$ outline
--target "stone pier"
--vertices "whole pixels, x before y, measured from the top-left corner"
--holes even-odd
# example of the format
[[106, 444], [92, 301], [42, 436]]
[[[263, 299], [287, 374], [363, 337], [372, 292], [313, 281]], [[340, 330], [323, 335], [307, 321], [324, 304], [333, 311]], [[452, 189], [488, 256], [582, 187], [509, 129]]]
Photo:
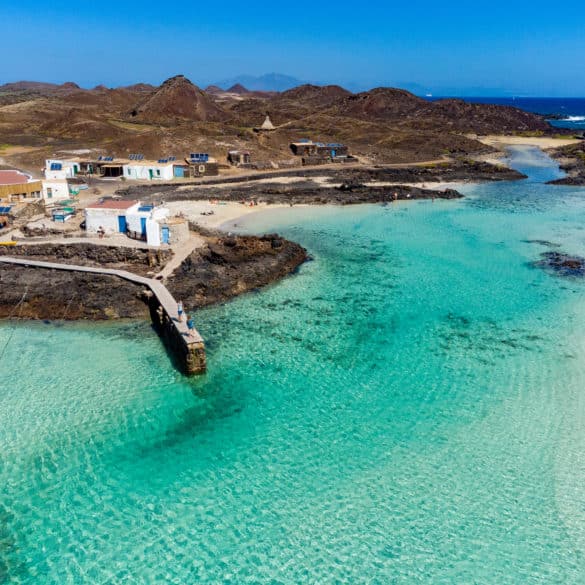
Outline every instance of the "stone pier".
[[206, 370], [206, 357], [204, 340], [196, 329], [189, 330], [187, 323], [179, 318], [177, 303], [166, 287], [159, 281], [139, 276], [127, 271], [49, 262], [35, 261], [22, 258], [0, 257], [0, 262], [17, 265], [39, 268], [115, 276], [136, 284], [144, 285], [147, 289], [148, 301], [152, 322], [157, 332], [163, 340], [177, 367], [187, 375], [203, 374]]

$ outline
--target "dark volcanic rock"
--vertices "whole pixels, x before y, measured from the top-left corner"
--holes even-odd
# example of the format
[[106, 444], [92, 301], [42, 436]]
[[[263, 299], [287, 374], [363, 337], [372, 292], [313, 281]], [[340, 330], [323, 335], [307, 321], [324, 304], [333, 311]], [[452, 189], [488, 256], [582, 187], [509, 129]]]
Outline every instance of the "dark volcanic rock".
[[[237, 201], [253, 198], [268, 203], [300, 204], [314, 204], [333, 203], [340, 204], [387, 202], [394, 192], [404, 193], [404, 199], [410, 191], [412, 198], [456, 198], [454, 191], [442, 192], [423, 188], [425, 182], [509, 181], [524, 179], [525, 175], [508, 167], [492, 165], [487, 163], [466, 160], [420, 166], [400, 167], [371, 167], [328, 169], [300, 169], [293, 171], [258, 173], [236, 177], [204, 180], [188, 189], [183, 185], [179, 191], [177, 184], [166, 184], [131, 186], [121, 189], [116, 193], [128, 199], [160, 198], [161, 193], [167, 201], [210, 199], [210, 190], [199, 186], [218, 185], [213, 191], [213, 199]], [[264, 184], [254, 182], [264, 178], [285, 178], [298, 177], [307, 181]], [[363, 186], [374, 182], [393, 183], [417, 183], [421, 187], [409, 188], [398, 185], [389, 187]], [[343, 187], [335, 189], [310, 181], [311, 177], [327, 177], [331, 185], [338, 184]]]
[[535, 266], [546, 269], [562, 277], [581, 277], [585, 276], [585, 258], [570, 255], [554, 251], [550, 251], [541, 254], [541, 260], [535, 263]]
[[34, 260], [60, 263], [123, 269], [139, 274], [145, 274], [150, 271], [159, 271], [171, 259], [173, 254], [170, 250], [156, 250], [87, 244], [60, 244], [20, 245], [12, 248], [0, 247], [0, 255], [11, 256], [22, 256], [34, 258]]
[[554, 180], [547, 183], [547, 184], [554, 185], [578, 186], [585, 186], [585, 175], [583, 176], [569, 176]]
[[[103, 320], [123, 318], [145, 318], [148, 314], [148, 308], [142, 300], [143, 287], [122, 280], [112, 276], [102, 276], [80, 273], [8, 265], [0, 263], [0, 318], [17, 318], [61, 320]], [[22, 304], [17, 306], [25, 294]]]
[[567, 173], [566, 177], [551, 181], [547, 184], [556, 185], [581, 186], [585, 185], [585, 140], [578, 143], [572, 144], [550, 151], [551, 157], [561, 160], [560, 168]]
[[181, 266], [167, 282], [167, 286], [177, 299], [182, 299], [188, 307], [195, 308], [227, 300], [238, 295], [276, 281], [292, 272], [307, 259], [306, 250], [299, 245], [275, 235], [260, 236], [241, 236], [219, 238], [204, 249], [195, 251]]
[[[127, 282], [117, 277], [11, 265], [0, 263], [0, 318], [21, 318], [63, 320], [89, 319], [98, 320], [125, 318], [147, 318], [148, 310], [144, 300], [144, 287]], [[170, 291], [192, 308], [225, 301], [240, 294], [276, 281], [293, 271], [307, 258], [306, 251], [299, 245], [275, 235], [260, 237], [211, 237], [208, 245], [192, 254], [173, 275], [167, 283]], [[143, 274], [151, 266], [145, 250], [122, 249], [85, 244], [66, 246], [59, 245], [17, 246], [7, 253], [0, 247], [0, 254], [31, 257], [37, 260], [51, 260], [64, 263], [113, 267]]]

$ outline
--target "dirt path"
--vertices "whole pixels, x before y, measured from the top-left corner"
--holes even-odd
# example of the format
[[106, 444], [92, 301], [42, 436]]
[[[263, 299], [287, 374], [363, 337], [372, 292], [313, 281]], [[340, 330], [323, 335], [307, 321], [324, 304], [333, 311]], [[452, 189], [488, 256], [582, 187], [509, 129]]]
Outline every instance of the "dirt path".
[[172, 275], [172, 274], [195, 249], [202, 247], [206, 244], [205, 240], [200, 236], [192, 234], [191, 235], [190, 239], [183, 242], [178, 245], [173, 247], [174, 256], [156, 276], [157, 279], [166, 279]]

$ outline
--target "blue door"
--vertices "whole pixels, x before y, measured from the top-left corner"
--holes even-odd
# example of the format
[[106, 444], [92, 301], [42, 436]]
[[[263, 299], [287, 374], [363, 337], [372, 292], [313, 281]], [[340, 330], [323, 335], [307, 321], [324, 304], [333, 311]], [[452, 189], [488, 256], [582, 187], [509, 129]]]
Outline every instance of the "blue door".
[[170, 236], [170, 232], [168, 227], [163, 227], [162, 230], [162, 243], [164, 244], [168, 244], [169, 242]]
[[127, 225], [126, 218], [125, 216], [118, 216], [118, 228], [120, 233], [126, 233], [127, 229]]
[[174, 169], [174, 176], [178, 178], [184, 178], [184, 171], [183, 167], [175, 166]]
[[146, 218], [141, 218], [141, 232], [142, 236], [146, 236], [146, 222], [147, 222]]

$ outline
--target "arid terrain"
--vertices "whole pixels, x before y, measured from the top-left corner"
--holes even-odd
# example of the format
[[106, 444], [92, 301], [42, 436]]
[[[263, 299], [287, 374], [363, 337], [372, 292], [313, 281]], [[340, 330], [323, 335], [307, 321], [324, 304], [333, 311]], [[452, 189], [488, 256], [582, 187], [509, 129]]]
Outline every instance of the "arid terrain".
[[[382, 88], [354, 94], [338, 86], [302, 86], [280, 93], [249, 92], [240, 85], [225, 91], [212, 87], [205, 92], [181, 75], [166, 80], [159, 88], [144, 83], [111, 89], [101, 86], [84, 90], [72, 82], [61, 85], [31, 82], [20, 82], [0, 86], [0, 157], [17, 166], [40, 170], [44, 159], [58, 152], [73, 152], [88, 149], [119, 158], [138, 151], [150, 159], [170, 155], [182, 157], [189, 152], [208, 152], [220, 161], [225, 161], [227, 149], [244, 148], [251, 151], [254, 161], [283, 164], [294, 159], [288, 145], [299, 138], [346, 143], [353, 154], [366, 163], [385, 164], [437, 160], [445, 157], [487, 154], [494, 149], [476, 139], [489, 134], [502, 135], [547, 136], [563, 132], [550, 126], [543, 117], [510, 107], [467, 103], [462, 100], [450, 99], [431, 102], [400, 89]], [[268, 112], [277, 129], [271, 132], [254, 132]]]

